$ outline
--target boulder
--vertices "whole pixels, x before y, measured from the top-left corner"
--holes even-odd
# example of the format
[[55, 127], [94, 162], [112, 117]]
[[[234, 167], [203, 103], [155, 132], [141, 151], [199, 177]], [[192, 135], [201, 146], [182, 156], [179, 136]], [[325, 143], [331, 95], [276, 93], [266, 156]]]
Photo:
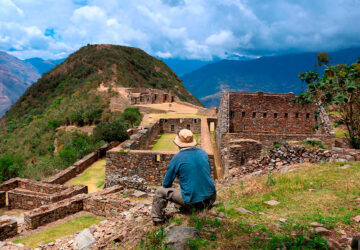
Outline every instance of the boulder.
[[76, 249], [82, 250], [86, 250], [91, 249], [91, 245], [97, 241], [95, 239], [88, 228], [86, 228], [77, 235], [75, 239], [76, 247]]
[[191, 239], [196, 238], [201, 238], [197, 229], [193, 227], [183, 227], [177, 226], [170, 229], [168, 234], [167, 235], [166, 246], [168, 249], [179, 250], [186, 249], [188, 245], [188, 241]]

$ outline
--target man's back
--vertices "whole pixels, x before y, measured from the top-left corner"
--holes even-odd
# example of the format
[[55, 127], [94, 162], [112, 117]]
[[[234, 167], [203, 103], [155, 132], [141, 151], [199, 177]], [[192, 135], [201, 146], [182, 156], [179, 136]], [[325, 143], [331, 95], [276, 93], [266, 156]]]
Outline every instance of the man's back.
[[196, 147], [182, 150], [176, 155], [173, 158], [169, 164], [168, 168], [163, 184], [165, 188], [171, 187], [172, 183], [177, 175], [178, 176], [181, 188], [181, 193], [185, 202], [190, 203], [195, 203], [200, 202], [209, 198], [215, 195], [216, 191], [214, 183], [211, 177], [211, 171], [207, 155], [205, 151]]

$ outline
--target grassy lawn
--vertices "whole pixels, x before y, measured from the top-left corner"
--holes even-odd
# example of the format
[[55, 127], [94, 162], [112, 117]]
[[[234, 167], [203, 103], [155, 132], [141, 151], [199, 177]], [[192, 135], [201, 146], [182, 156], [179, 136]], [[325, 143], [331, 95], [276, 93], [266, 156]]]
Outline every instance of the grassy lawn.
[[76, 177], [66, 184], [69, 185], [81, 185], [79, 184], [87, 185], [89, 193], [95, 192], [101, 190], [104, 184], [105, 176], [105, 167], [106, 161], [107, 160], [103, 159], [94, 163], [80, 175]]
[[342, 129], [338, 127], [334, 127], [335, 137], [338, 138], [348, 137], [349, 135], [349, 133], [345, 130]]
[[55, 241], [55, 240], [64, 236], [71, 235], [84, 229], [89, 227], [94, 224], [98, 224], [102, 219], [90, 216], [82, 216], [66, 222], [57, 226], [55, 226], [42, 232], [14, 241], [14, 243], [21, 243], [28, 247], [33, 248], [38, 247], [38, 244], [41, 243], [46, 244]]
[[[345, 163], [308, 164], [300, 166], [298, 170], [282, 174], [272, 174], [274, 184], [270, 186], [266, 184], [269, 178], [268, 176], [254, 177], [241, 181], [233, 182], [229, 188], [222, 188], [218, 190], [218, 205], [210, 211], [188, 217], [175, 217], [169, 223], [187, 224], [198, 228], [203, 239], [190, 242], [192, 246], [222, 249], [281, 249], [285, 246], [289, 249], [326, 249], [327, 244], [325, 239], [313, 233], [310, 223], [317, 221], [333, 232], [332, 237], [339, 241], [342, 235], [336, 232], [343, 229], [349, 237], [360, 233], [360, 224], [355, 222], [353, 218], [360, 214], [360, 204], [354, 200], [360, 197], [360, 162], [355, 163], [347, 163], [351, 166], [345, 169], [338, 168]], [[274, 206], [265, 205], [264, 201], [275, 200], [281, 204]], [[147, 237], [147, 245], [153, 245], [152, 236], [159, 231], [155, 231]], [[237, 210], [242, 207], [248, 210], [253, 214], [244, 214]], [[215, 216], [222, 211], [225, 215], [225, 219], [219, 219]], [[285, 219], [281, 223], [280, 218]]]
[[146, 125], [148, 125], [154, 122], [156, 119], [161, 118], [205, 118], [209, 116], [206, 116], [202, 115], [187, 113], [181, 113], [169, 112], [167, 113], [163, 113], [157, 114], [159, 113], [153, 113], [149, 114], [149, 116], [146, 122]]
[[[178, 151], [178, 148], [173, 142], [175, 138], [176, 134], [169, 133], [165, 133], [163, 134], [162, 134], [153, 147], [152, 150], [157, 151]], [[194, 134], [194, 138], [199, 142], [198, 140], [199, 138], [199, 134]]]

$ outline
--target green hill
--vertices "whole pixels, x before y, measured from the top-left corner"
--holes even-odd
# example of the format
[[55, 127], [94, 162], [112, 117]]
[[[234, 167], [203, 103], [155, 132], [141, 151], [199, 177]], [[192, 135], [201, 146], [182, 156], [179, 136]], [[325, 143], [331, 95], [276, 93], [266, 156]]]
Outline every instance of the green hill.
[[139, 49], [129, 47], [110, 45], [88, 45], [69, 56], [64, 62], [46, 74], [28, 89], [8, 111], [0, 121], [0, 168], [17, 169], [18, 175], [38, 179], [52, 174], [57, 170], [63, 169], [71, 164], [77, 159], [90, 152], [103, 143], [82, 132], [66, 132], [62, 130], [55, 132], [58, 127], [64, 125], [95, 125], [100, 122], [114, 120], [122, 115], [116, 112], [111, 112], [109, 108], [110, 98], [116, 96], [115, 91], [102, 92], [96, 91], [101, 83], [114, 83], [119, 86], [130, 87], [143, 87], [170, 90], [182, 100], [195, 104], [200, 105], [199, 101], [186, 90], [181, 81], [171, 69], [162, 61], [151, 56]]

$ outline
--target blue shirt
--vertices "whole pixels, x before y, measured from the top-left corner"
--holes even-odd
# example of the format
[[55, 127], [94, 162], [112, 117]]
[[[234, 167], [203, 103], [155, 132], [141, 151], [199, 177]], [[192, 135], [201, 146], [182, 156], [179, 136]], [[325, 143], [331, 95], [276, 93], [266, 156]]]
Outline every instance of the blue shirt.
[[170, 188], [172, 184], [176, 177], [178, 177], [181, 188], [181, 192], [183, 199], [186, 203], [195, 203], [200, 202], [209, 198], [216, 194], [215, 185], [211, 177], [211, 171], [207, 153], [203, 150], [196, 147], [182, 150], [173, 157], [170, 162], [167, 169], [166, 175], [163, 182], [163, 187]]

